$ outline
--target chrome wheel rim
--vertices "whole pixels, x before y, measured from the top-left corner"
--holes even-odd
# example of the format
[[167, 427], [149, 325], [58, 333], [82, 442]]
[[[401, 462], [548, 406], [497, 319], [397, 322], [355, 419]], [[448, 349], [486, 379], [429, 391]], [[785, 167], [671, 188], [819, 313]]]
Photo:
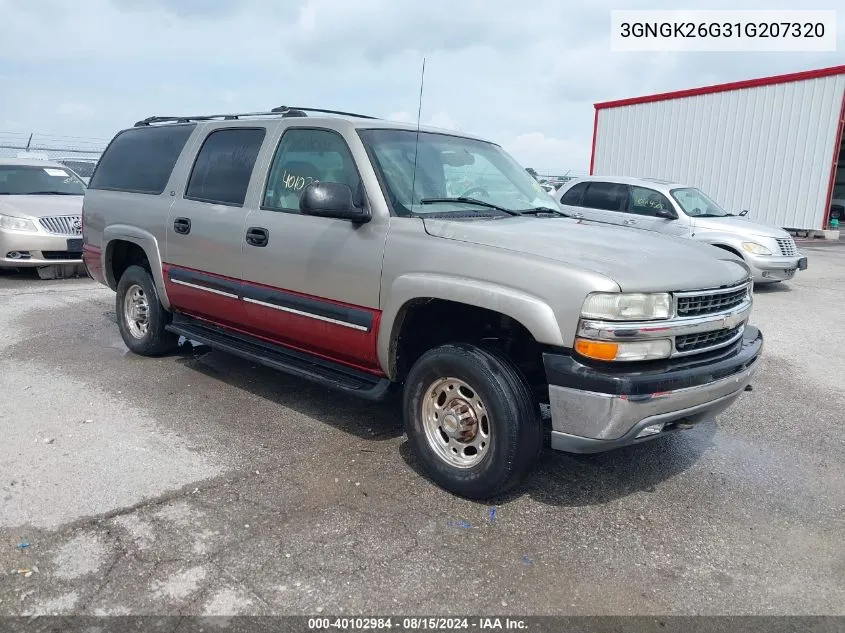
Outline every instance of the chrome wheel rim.
[[430, 385], [424, 395], [422, 402], [422, 421], [428, 445], [436, 455], [450, 465], [459, 468], [470, 468], [479, 464], [490, 450], [491, 426], [486, 408], [476, 390], [464, 381], [456, 378], [440, 378]]
[[139, 339], [143, 338], [147, 333], [149, 326], [149, 303], [146, 295], [142, 287], [137, 284], [134, 284], [128, 288], [124, 298], [124, 320], [128, 330], [133, 337]]

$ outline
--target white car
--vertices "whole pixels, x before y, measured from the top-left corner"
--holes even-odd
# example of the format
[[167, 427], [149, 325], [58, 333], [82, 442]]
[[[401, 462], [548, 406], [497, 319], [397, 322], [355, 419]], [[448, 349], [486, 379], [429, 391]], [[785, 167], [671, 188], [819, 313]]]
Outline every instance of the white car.
[[0, 158], [0, 268], [34, 267], [61, 264], [79, 264], [82, 260], [82, 233], [81, 214], [85, 185], [72, 170], [58, 163], [35, 158], [9, 159]]
[[727, 212], [703, 192], [694, 187], [662, 180], [624, 177], [607, 177], [591, 176], [574, 179], [563, 185], [554, 195], [565, 213], [576, 218], [657, 232], [709, 243], [739, 255], [751, 269], [755, 283], [772, 283], [791, 279], [797, 271], [807, 269], [807, 259], [798, 249], [792, 237], [785, 230], [747, 220], [744, 213], [734, 214]]

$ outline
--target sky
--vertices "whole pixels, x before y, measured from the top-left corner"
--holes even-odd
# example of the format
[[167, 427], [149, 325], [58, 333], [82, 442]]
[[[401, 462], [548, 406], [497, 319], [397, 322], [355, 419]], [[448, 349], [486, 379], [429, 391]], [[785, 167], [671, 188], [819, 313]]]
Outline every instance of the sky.
[[[837, 53], [629, 53], [610, 51], [610, 9], [673, 9], [673, 2], [546, 0], [523, 2], [495, 0], [55, 0], [0, 0], [0, 134], [36, 133], [107, 141], [117, 131], [151, 115], [176, 115], [265, 110], [280, 105], [310, 106], [353, 111], [396, 120], [416, 120], [422, 59], [427, 58], [421, 117], [423, 123], [479, 135], [501, 144], [525, 166], [555, 172], [588, 170], [595, 102], [836, 65], [845, 63], [845, 9], [837, 14]], [[804, 3], [746, 0], [742, 9], [800, 9]], [[689, 6], [718, 9], [737, 8], [737, 2], [697, 2]], [[834, 9], [840, 3], [820, 0], [813, 9]]]

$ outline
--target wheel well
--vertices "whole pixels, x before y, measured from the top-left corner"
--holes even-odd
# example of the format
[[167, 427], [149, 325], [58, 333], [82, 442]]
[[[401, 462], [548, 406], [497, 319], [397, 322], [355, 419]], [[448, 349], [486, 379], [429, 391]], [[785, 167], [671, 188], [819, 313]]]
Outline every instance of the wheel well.
[[398, 332], [394, 337], [391, 351], [394, 359], [395, 376], [402, 381], [414, 363], [428, 350], [447, 343], [466, 342], [497, 349], [505, 353], [521, 370], [531, 385], [538, 388], [538, 395], [547, 398], [549, 393], [545, 387], [545, 374], [542, 358], [542, 349], [525, 326], [513, 318], [495, 311], [452, 301], [437, 299], [419, 299], [407, 304], [400, 313], [398, 319]]
[[732, 247], [726, 245], [720, 244], [713, 244], [713, 246], [725, 250], [734, 254], [742, 258], [742, 256], [740, 252], [736, 249]]
[[124, 240], [115, 240], [109, 243], [106, 258], [106, 267], [112, 287], [116, 287], [121, 277], [128, 267], [134, 265], [138, 265], [151, 272], [151, 267], [148, 259], [142, 247], [135, 243]]

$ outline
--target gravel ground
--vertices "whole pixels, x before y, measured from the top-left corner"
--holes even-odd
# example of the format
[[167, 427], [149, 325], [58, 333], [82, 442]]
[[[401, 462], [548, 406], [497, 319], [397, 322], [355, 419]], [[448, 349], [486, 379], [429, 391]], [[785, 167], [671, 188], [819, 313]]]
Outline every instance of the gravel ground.
[[157, 360], [130, 355], [116, 332], [113, 292], [86, 279], [49, 281], [6, 272], [0, 280], [0, 614], [493, 614], [845, 614], [845, 422], [842, 417], [845, 338], [838, 336], [845, 293], [845, 248], [809, 248], [810, 268], [788, 284], [757, 290], [754, 320], [768, 340], [754, 389], [717, 420], [645, 445], [594, 456], [571, 456], [547, 450], [528, 485], [493, 506], [456, 499], [428, 482], [411, 459], [396, 405], [363, 403], [205, 348], [194, 348]]

